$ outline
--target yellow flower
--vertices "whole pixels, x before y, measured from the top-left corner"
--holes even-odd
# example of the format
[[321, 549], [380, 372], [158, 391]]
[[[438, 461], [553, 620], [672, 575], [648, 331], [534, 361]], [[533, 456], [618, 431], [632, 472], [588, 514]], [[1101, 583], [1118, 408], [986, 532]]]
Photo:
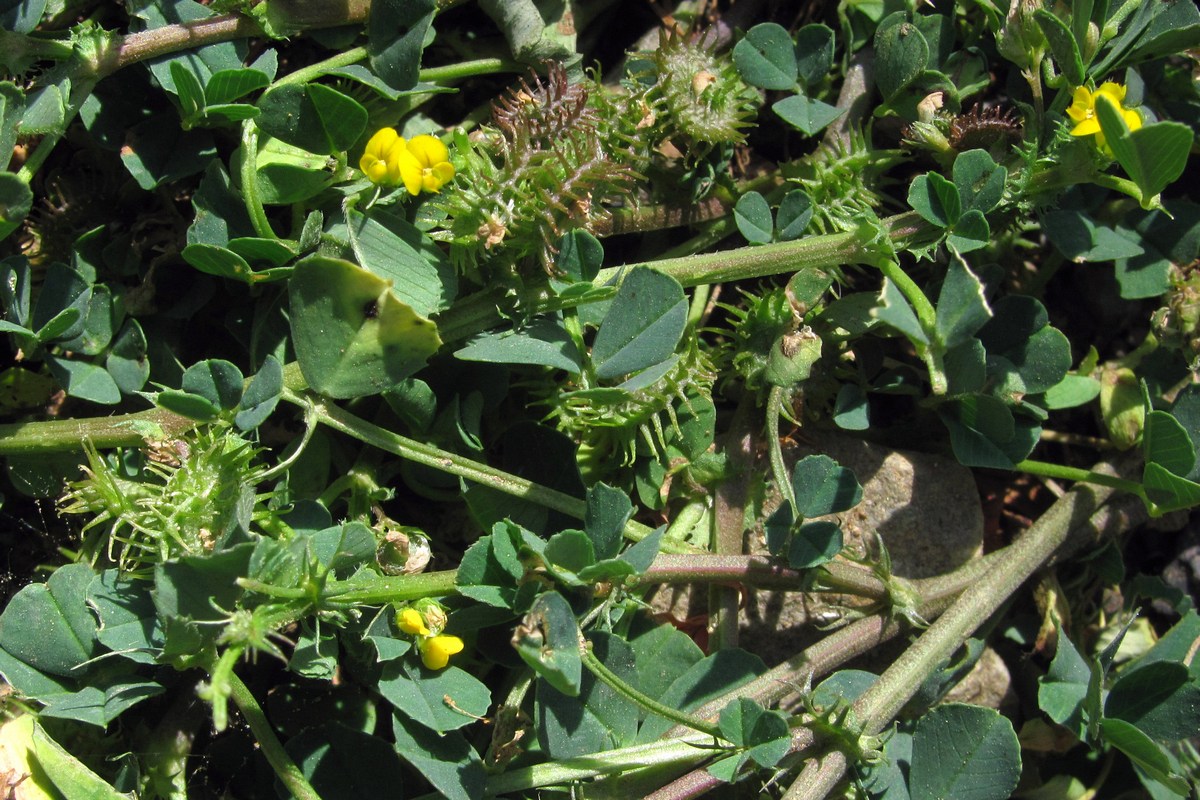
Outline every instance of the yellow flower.
[[407, 154], [406, 141], [391, 127], [379, 129], [369, 140], [359, 163], [361, 171], [375, 184], [398, 184], [401, 180], [401, 154]]
[[1111, 149], [1107, 144], [1096, 113], [1096, 104], [1098, 100], [1111, 103], [1116, 109], [1131, 132], [1142, 127], [1143, 119], [1140, 112], [1135, 108], [1128, 108], [1123, 105], [1126, 94], [1126, 87], [1113, 82], [1104, 82], [1093, 92], [1082, 86], [1075, 88], [1073, 95], [1073, 101], [1066, 113], [1076, 123], [1069, 133], [1074, 136], [1084, 136], [1095, 135], [1097, 144], [1105, 153], [1112, 155]]
[[464, 647], [464, 642], [458, 636], [440, 635], [423, 638], [419, 646], [423, 663], [428, 669], [437, 670], [446, 667], [451, 655], [461, 652]]
[[415, 608], [404, 608], [397, 615], [396, 622], [401, 631], [408, 634], [427, 636], [431, 633], [426, 625], [423, 617]]
[[406, 153], [400, 156], [399, 171], [407, 191], [412, 195], [418, 195], [422, 190], [433, 193], [437, 192], [454, 177], [455, 171], [453, 166], [449, 161], [448, 149], [441, 141], [431, 135], [418, 135], [407, 142]]

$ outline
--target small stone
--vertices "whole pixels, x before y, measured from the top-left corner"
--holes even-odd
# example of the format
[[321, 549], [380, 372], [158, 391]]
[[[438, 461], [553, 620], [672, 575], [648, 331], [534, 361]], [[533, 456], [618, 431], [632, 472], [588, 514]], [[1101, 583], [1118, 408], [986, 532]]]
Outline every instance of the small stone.
[[[789, 471], [796, 461], [810, 454], [824, 454], [853, 471], [863, 488], [863, 500], [851, 510], [829, 517], [843, 528], [846, 550], [860, 556], [873, 551], [876, 532], [888, 549], [896, 576], [914, 579], [932, 577], [952, 571], [982, 553], [983, 515], [972, 473], [949, 457], [890, 449], [836, 432], [803, 430], [805, 444], [784, 448], [784, 459]], [[747, 587], [742, 598], [743, 618], [739, 645], [763, 658], [769, 664], [779, 663], [821, 638], [825, 629], [838, 623], [845, 613], [867, 602], [852, 596], [768, 590], [760, 591]], [[654, 598], [654, 609], [682, 621], [704, 613], [705, 590], [665, 586]], [[767, 553], [761, 524], [747, 533], [747, 553]], [[780, 496], [773, 490], [761, 513], [764, 520], [779, 506]]]
[[[841, 524], [846, 550], [861, 556], [873, 551], [874, 536], [878, 533], [891, 556], [894, 575], [912, 579], [932, 577], [952, 571], [982, 553], [983, 515], [972, 473], [951, 458], [916, 452], [893, 450], [836, 432], [805, 430], [801, 432], [807, 443], [784, 450], [784, 459], [789, 471], [796, 461], [811, 454], [824, 454], [853, 472], [863, 488], [863, 500], [852, 509], [826, 518]], [[742, 626], [742, 646], [773, 664], [784, 660], [815, 641], [849, 609], [865, 604], [860, 598], [829, 594], [748, 590], [746, 601], [746, 616]], [[766, 554], [761, 525], [749, 533], [749, 553]], [[775, 491], [762, 512], [765, 519], [780, 505]]]

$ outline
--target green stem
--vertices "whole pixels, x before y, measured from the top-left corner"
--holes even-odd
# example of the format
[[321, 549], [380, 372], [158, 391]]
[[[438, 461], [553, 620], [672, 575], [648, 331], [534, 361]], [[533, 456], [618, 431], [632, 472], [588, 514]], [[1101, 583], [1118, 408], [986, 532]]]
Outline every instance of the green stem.
[[279, 740], [256, 699], [249, 689], [236, 674], [231, 673], [229, 677], [232, 699], [242, 714], [256, 739], [261, 751], [281, 781], [293, 797], [299, 800], [320, 800], [320, 796], [313, 788], [288, 754]]
[[518, 73], [526, 70], [527, 66], [508, 59], [496, 58], [484, 58], [424, 69], [420, 73], [420, 81], [431, 83], [442, 83], [453, 82], [476, 76], [504, 73]]
[[323, 60], [299, 69], [274, 82], [276, 87], [293, 84], [302, 84], [318, 78], [330, 71], [338, 68], [351, 65], [366, 58], [368, 54], [366, 47], [355, 47]]
[[687, 713], [661, 703], [631, 686], [610, 670], [593, 653], [590, 644], [581, 647], [581, 656], [583, 664], [600, 680], [620, 695], [650, 712], [723, 741], [723, 736], [717, 726]]
[[564, 785], [612, 774], [625, 773], [638, 768], [646, 767], [695, 764], [711, 757], [712, 751], [705, 746], [712, 741], [707, 737], [690, 734], [664, 741], [638, 745], [585, 755], [508, 771], [488, 779], [484, 797], [493, 797], [545, 786]]
[[0, 29], [0, 48], [9, 59], [9, 63], [32, 62], [47, 60], [67, 61], [75, 55], [76, 49], [69, 40], [54, 38], [42, 38]]
[[785, 390], [782, 386], [772, 386], [768, 396], [766, 412], [767, 446], [774, 480], [778, 490], [791, 509], [794, 520], [799, 521], [800, 517], [794, 490], [783, 459], [779, 430], [779, 420], [783, 413]]
[[239, 587], [248, 591], [279, 599], [290, 600], [308, 600], [310, 596], [308, 589], [297, 587], [288, 587], [265, 583], [259, 580], [250, 578], [237, 578], [236, 583]]
[[703, 520], [708, 509], [708, 503], [704, 500], [696, 500], [689, 503], [675, 515], [664, 534], [664, 541], [683, 542], [689, 533]]
[[[452, 82], [472, 77], [505, 72], [522, 72], [526, 67], [517, 62], [499, 58], [484, 58], [463, 62], [424, 69], [419, 72], [419, 81], [427, 83], [441, 83]], [[314, 80], [335, 69], [353, 64], [367, 58], [368, 52], [365, 47], [355, 47], [324, 60], [297, 70], [278, 80], [274, 85], [301, 84]]]
[[[313, 397], [306, 399], [285, 388], [283, 395], [284, 400], [303, 406], [311, 405], [316, 418], [327, 426], [386, 452], [392, 453], [413, 462], [487, 486], [497, 491], [526, 500], [581, 520], [586, 516], [586, 502], [581, 499], [436, 447], [394, 433], [353, 415], [323, 398]], [[654, 531], [647, 526], [631, 520], [624, 527], [624, 535], [632, 541], [639, 541]], [[663, 542], [663, 549], [678, 552], [696, 552], [696, 548], [681, 544]]]
[[1092, 183], [1102, 187], [1110, 189], [1126, 195], [1141, 202], [1143, 199], [1143, 194], [1140, 188], [1134, 181], [1107, 174], [1101, 174], [1092, 178]]
[[1137, 184], [1130, 180], [1113, 175], [1091, 171], [1069, 170], [1058, 165], [1054, 165], [1037, 172], [1031, 177], [1027, 185], [1026, 194], [1030, 195], [1054, 191], [1072, 186], [1090, 183], [1124, 194], [1140, 201], [1142, 196]]
[[919, 325], [924, 333], [928, 343], [915, 343], [918, 353], [926, 365], [930, 380], [932, 394], [937, 396], [944, 395], [948, 389], [948, 380], [942, 363], [943, 349], [937, 329], [936, 312], [933, 305], [923, 291], [907, 274], [893, 258], [880, 259], [877, 265], [886, 278], [896, 286], [915, 311]]
[[428, 597], [457, 595], [456, 570], [446, 570], [411, 575], [389, 576], [375, 576], [368, 580], [356, 579], [328, 583], [322, 595], [321, 603], [322, 607], [361, 605], [380, 605], [397, 602], [403, 602]]
[[890, 259], [882, 259], [878, 266], [882, 274], [894, 283], [911, 305], [923, 330], [932, 341], [936, 339], [936, 312], [933, 305], [923, 291], [901, 267], [898, 262]]
[[[30, 183], [38, 170], [47, 159], [65, 132], [65, 124], [63, 130], [52, 132], [43, 137], [17, 172], [17, 177], [26, 184]], [[4, 157], [8, 159], [8, 153]]]
[[[665, 258], [601, 270], [592, 283], [598, 290], [613, 294], [622, 279], [632, 269], [642, 266], [673, 276], [685, 287], [802, 271], [878, 261], [877, 247], [874, 243], [879, 229], [873, 225], [863, 225], [859, 230], [812, 236], [794, 241], [742, 248], [712, 253]], [[438, 316], [436, 320], [443, 343], [454, 342], [487, 330], [504, 321], [501, 311], [508, 307], [504, 291], [499, 289], [488, 289], [457, 301], [452, 308]], [[879, 224], [891, 241], [898, 244], [923, 234], [930, 226], [911, 212], [884, 219]], [[529, 313], [541, 313], [561, 310], [579, 302], [552, 298], [526, 298]], [[598, 291], [585, 299], [588, 303], [607, 298]]]
[[1076, 482], [1086, 482], [1119, 490], [1144, 498], [1145, 494], [1143, 486], [1139, 483], [1121, 478], [1114, 475], [1035, 460], [1025, 460], [1014, 465], [1014, 470], [1040, 476]]
[[713, 287], [709, 284], [703, 284], [694, 288], [689, 304], [687, 323], [688, 329], [694, 331], [700, 327], [705, 318], [705, 313], [708, 308]]
[[146, 432], [151, 431], [151, 436], [167, 439], [179, 435], [197, 426], [194, 421], [162, 409], [152, 409], [147, 411], [106, 417], [54, 420], [0, 425], [0, 456], [35, 456], [54, 452], [79, 451], [84, 441], [89, 441], [99, 449], [126, 446], [141, 446], [145, 444]]
[[258, 129], [253, 120], [248, 120], [243, 124], [242, 143], [242, 156], [240, 174], [245, 206], [256, 233], [259, 237], [275, 240], [279, 239], [268, 220], [259, 190], [257, 174]]
[[809, 269], [830, 268], [874, 260], [870, 246], [873, 236], [862, 230], [809, 237], [791, 241], [656, 261], [602, 270], [594, 281], [599, 286], [638, 266], [645, 266], [676, 278], [685, 288], [705, 283], [716, 283], [760, 277]]

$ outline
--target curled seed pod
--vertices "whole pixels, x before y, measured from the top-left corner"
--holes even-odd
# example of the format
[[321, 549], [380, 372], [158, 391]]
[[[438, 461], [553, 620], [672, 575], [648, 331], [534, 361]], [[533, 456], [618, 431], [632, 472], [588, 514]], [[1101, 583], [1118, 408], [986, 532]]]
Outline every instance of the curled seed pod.
[[547, 417], [554, 419], [560, 429], [580, 442], [581, 468], [595, 478], [599, 476], [586, 467], [598, 469], [630, 465], [636, 456], [639, 440], [652, 452], [663, 452], [672, 434], [680, 434], [677, 412], [680, 407], [690, 407], [690, 398], [710, 396], [716, 372], [709, 358], [692, 336], [683, 350], [661, 364], [647, 369], [618, 386], [599, 386], [552, 393], [545, 402], [553, 407]]
[[954, 117], [949, 126], [949, 143], [958, 152], [974, 149], [992, 150], [998, 148], [1006, 147], [1022, 137], [1022, 123], [1011, 108], [1005, 109], [998, 107], [984, 108], [977, 105], [968, 112]]

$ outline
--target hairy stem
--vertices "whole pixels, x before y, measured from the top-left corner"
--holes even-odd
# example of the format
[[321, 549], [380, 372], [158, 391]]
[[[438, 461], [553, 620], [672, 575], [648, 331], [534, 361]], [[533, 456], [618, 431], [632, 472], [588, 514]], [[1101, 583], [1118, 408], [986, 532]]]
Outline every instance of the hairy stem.
[[798, 520], [800, 515], [797, 507], [795, 493], [784, 462], [780, 443], [779, 420], [784, 412], [785, 390], [782, 386], [772, 386], [769, 393], [766, 412], [767, 444], [773, 477], [777, 488], [786, 503], [790, 506], [794, 519]]
[[[1115, 491], [1111, 488], [1080, 484], [1058, 501], [1019, 539], [1008, 549], [1007, 558], [966, 588], [954, 603], [880, 677], [853, 705], [856, 718], [863, 720], [864, 734], [877, 734], [889, 723], [925, 680], [1036, 571], [1041, 568], [1068, 539], [1073, 530], [1088, 523], [1092, 515]], [[809, 765], [784, 796], [789, 800], [819, 800], [827, 795], [844, 775], [848, 765], [844, 756], [830, 754], [827, 764]], [[1104, 464], [1096, 470], [1109, 470]]]
[[631, 746], [507, 771], [488, 780], [484, 797], [492, 797], [544, 786], [564, 785], [570, 783], [620, 773], [643, 767], [696, 764], [709, 758], [713, 752], [706, 746], [712, 742], [710, 736], [690, 732], [671, 740]]
[[[811, 682], [831, 672], [852, 659], [913, 628], [900, 620], [890, 619], [884, 610], [850, 623], [731, 693], [713, 700], [692, 712], [696, 717], [713, 718], [732, 699], [743, 697], [754, 699], [766, 706], [778, 704], [790, 707]], [[1010, 559], [1013, 545], [972, 561], [946, 575], [910, 582], [914, 593], [919, 599], [916, 608], [917, 614], [927, 620], [937, 619], [965, 589], [976, 584], [984, 576], [998, 569]], [[1147, 518], [1146, 506], [1132, 497], [1101, 506], [1084, 524], [1072, 526], [1069, 538], [1046, 563], [1052, 564], [1082, 550], [1095, 548], [1098, 542], [1134, 528]], [[669, 568], [675, 556], [662, 556], [655, 563]], [[666, 734], [668, 738], [682, 731], [677, 727]], [[1126, 472], [1126, 465], [1122, 465], [1120, 472]]]
[[263, 202], [259, 192], [257, 167], [258, 145], [258, 129], [253, 120], [248, 120], [243, 124], [242, 139], [242, 157], [240, 173], [244, 202], [248, 215], [257, 235], [263, 238], [275, 240], [279, 238], [268, 220]]
[[[880, 230], [870, 224], [854, 231], [812, 236], [793, 241], [741, 248], [713, 253], [666, 258], [601, 270], [593, 282], [596, 287], [614, 294], [622, 278], [635, 267], [644, 266], [674, 277], [685, 287], [855, 264], [877, 262], [879, 254], [875, 240]], [[507, 301], [502, 290], [488, 289], [460, 300], [436, 319], [443, 342], [451, 343], [488, 330], [502, 323]], [[922, 234], [930, 227], [913, 212], [882, 219], [880, 225], [890, 240], [898, 244]], [[579, 300], [564, 301], [557, 297], [526, 298], [529, 313], [557, 311], [576, 304]], [[606, 299], [601, 294], [593, 294], [586, 302]]]
[[313, 788], [285, 750], [253, 694], [245, 684], [236, 674], [231, 672], [229, 678], [232, 699], [242, 714], [256, 739], [261, 751], [281, 781], [293, 797], [299, 800], [320, 800], [320, 796]]
[[458, 593], [456, 582], [457, 570], [445, 570], [411, 575], [387, 576], [375, 576], [368, 580], [356, 579], [329, 583], [322, 595], [321, 605], [327, 607], [365, 605], [377, 605], [414, 600], [427, 597], [450, 596]]
[[698, 769], [684, 775], [668, 784], [651, 794], [646, 796], [645, 800], [689, 800], [700, 797], [724, 783], [720, 778], [716, 778], [704, 769]]
[[197, 422], [162, 409], [153, 409], [141, 412], [103, 417], [0, 424], [0, 456], [34, 456], [57, 452], [79, 451], [86, 440], [99, 449], [115, 447], [144, 445], [147, 434], [169, 438], [179, 435], [195, 427]]
[[249, 18], [238, 14], [225, 14], [161, 27], [117, 37], [111, 46], [105, 50], [91, 66], [92, 71], [100, 77], [107, 76], [126, 66], [160, 56], [184, 50], [190, 50], [211, 44], [263, 35], [258, 24]]
[[[714, 502], [712, 549], [719, 556], [741, 556], [744, 550], [745, 505], [752, 473], [755, 450], [756, 408], [753, 395], [746, 393], [740, 401], [729, 428], [724, 437], [723, 447], [729, 459], [732, 475], [717, 487]], [[740, 625], [739, 614], [739, 593], [736, 588], [714, 584], [708, 588], [709, 622], [709, 650], [736, 647]]]

